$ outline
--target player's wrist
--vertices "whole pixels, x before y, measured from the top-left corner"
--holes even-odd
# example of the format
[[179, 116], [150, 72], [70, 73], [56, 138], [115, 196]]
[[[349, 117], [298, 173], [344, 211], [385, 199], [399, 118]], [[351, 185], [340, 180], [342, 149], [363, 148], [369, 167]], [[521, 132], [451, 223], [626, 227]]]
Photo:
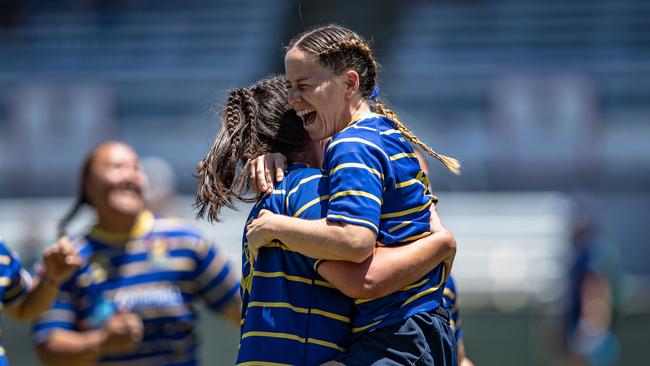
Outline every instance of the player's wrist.
[[62, 281], [54, 277], [50, 274], [46, 272], [42, 278], [42, 280], [45, 286], [49, 288], [56, 289], [58, 290], [61, 285], [62, 285]]

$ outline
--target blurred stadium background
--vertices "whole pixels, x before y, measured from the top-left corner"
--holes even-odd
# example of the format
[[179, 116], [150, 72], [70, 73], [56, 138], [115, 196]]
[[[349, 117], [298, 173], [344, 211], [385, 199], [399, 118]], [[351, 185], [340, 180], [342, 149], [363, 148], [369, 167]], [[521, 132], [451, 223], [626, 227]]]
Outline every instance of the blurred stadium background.
[[[314, 25], [333, 22], [348, 26], [370, 39], [382, 66], [380, 87], [390, 104], [425, 142], [462, 160], [464, 171], [460, 177], [450, 176], [430, 160], [433, 185], [441, 200], [441, 216], [456, 235], [460, 246], [455, 268], [461, 299], [467, 352], [477, 365], [553, 365], [562, 363], [564, 319], [571, 299], [571, 270], [576, 256], [575, 233], [587, 224], [598, 229], [591, 248], [607, 253], [601, 267], [611, 286], [615, 308], [612, 339], [593, 360], [594, 364], [650, 364], [646, 350], [650, 316], [650, 63], [650, 2], [643, 0], [356, 0], [305, 1], [285, 0], [153, 1], [143, 0], [0, 0], [0, 233], [28, 264], [37, 259], [41, 248], [55, 240], [55, 222], [73, 201], [81, 158], [96, 142], [117, 138], [134, 146], [148, 160], [156, 195], [181, 194], [165, 210], [192, 218], [193, 170], [219, 127], [212, 113], [213, 106], [222, 102], [227, 89], [249, 83], [267, 74], [282, 72], [283, 47], [295, 33]], [[238, 332], [211, 316], [202, 325], [202, 353], [206, 366], [233, 363]], [[13, 365], [36, 365], [27, 326], [2, 320], [3, 339]], [[238, 264], [241, 229], [247, 205], [229, 214], [224, 222], [213, 226], [199, 222]]]

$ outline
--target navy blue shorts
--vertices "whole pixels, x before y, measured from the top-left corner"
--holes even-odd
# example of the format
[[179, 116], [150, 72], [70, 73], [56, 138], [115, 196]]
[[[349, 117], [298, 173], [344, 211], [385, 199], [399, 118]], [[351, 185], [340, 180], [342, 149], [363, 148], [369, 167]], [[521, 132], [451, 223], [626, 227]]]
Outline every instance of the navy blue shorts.
[[401, 366], [408, 365], [419, 366], [423, 365], [430, 366], [457, 366], [458, 362], [455, 337], [449, 323], [449, 317], [441, 314], [444, 309], [440, 309], [416, 314], [400, 323], [377, 329], [361, 336], [353, 342], [346, 352], [339, 355], [335, 360], [348, 366], [389, 365]]

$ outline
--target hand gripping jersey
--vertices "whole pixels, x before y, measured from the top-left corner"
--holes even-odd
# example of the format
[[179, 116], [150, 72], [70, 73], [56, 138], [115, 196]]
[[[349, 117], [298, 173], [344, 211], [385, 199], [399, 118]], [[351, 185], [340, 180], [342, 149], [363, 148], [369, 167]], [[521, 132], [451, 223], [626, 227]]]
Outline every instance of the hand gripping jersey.
[[150, 212], [143, 212], [129, 238], [119, 238], [94, 228], [87, 236], [74, 240], [84, 264], [60, 289], [60, 293], [50, 310], [43, 314], [33, 326], [33, 338], [36, 343], [43, 342], [50, 334], [59, 329], [82, 331], [101, 327], [118, 310], [133, 312], [141, 317], [144, 324], [143, 342], [131, 353], [105, 357], [100, 360], [99, 365], [127, 364], [132, 365], [197, 365], [196, 354], [197, 343], [195, 329], [197, 318], [196, 301], [200, 299], [212, 309], [217, 310], [235, 297], [239, 288], [238, 278], [216, 247], [180, 219], [155, 219]]
[[[14, 253], [5, 246], [0, 238], [0, 312], [3, 306], [13, 304], [23, 299], [29, 289], [31, 282], [31, 278], [28, 272], [22, 268], [20, 261]], [[4, 366], [8, 365], [5, 354], [5, 350], [0, 342], [0, 366]]]
[[[429, 192], [427, 179], [421, 169], [411, 147], [405, 137], [397, 130], [394, 122], [386, 117], [371, 113], [365, 115], [334, 136], [326, 147], [323, 168], [329, 179], [329, 208], [327, 212], [327, 220], [365, 226], [375, 232], [378, 241], [387, 246], [404, 245], [430, 234], [429, 209], [435, 198]], [[439, 265], [420, 280], [396, 293], [372, 300], [356, 300], [357, 313], [353, 321], [353, 334], [357, 336], [374, 329], [398, 323], [417, 313], [432, 310], [440, 306], [443, 288], [444, 267]]]
[[[341, 293], [317, 274], [315, 268], [316, 260], [291, 251], [280, 242], [274, 242], [269, 246], [261, 248], [257, 260], [252, 267], [247, 255], [246, 237], [244, 232], [243, 243], [243, 265], [242, 292], [243, 308], [240, 345], [237, 361], [237, 365], [318, 365], [332, 359], [349, 345], [351, 317], [353, 307], [352, 300]], [[323, 219], [327, 209], [328, 192], [327, 181], [320, 170], [307, 168], [299, 164], [291, 166], [285, 178], [270, 195], [262, 197], [250, 213], [247, 223], [255, 219], [262, 208], [279, 214], [307, 219]]]

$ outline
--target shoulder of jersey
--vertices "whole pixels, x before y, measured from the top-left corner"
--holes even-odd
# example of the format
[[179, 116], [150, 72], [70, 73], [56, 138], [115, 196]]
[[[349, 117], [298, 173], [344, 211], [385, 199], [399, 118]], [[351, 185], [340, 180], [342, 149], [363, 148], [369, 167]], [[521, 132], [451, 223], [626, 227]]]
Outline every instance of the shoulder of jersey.
[[163, 217], [161, 218], [156, 218], [152, 230], [153, 233], [158, 234], [163, 234], [187, 236], [191, 237], [200, 238], [204, 235], [196, 228], [191, 225], [186, 221], [182, 219], [173, 217]]

